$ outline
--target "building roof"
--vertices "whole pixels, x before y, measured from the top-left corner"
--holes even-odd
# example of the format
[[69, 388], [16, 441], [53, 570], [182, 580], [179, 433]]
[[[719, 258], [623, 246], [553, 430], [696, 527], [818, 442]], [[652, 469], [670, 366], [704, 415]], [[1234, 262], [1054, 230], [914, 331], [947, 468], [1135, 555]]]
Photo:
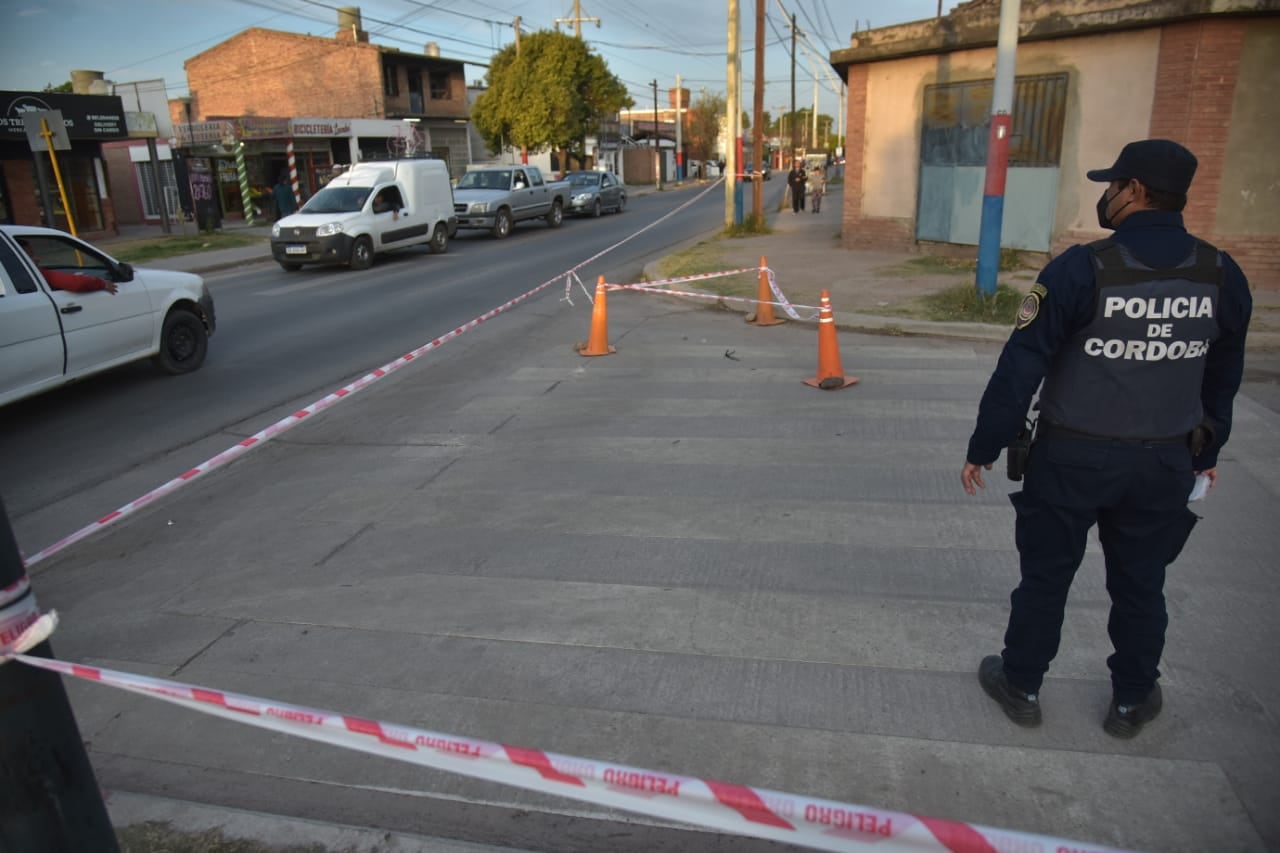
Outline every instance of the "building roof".
[[[1280, 15], [1280, 0], [1022, 0], [1019, 21], [1019, 40], [1023, 42], [1067, 38], [1105, 32], [1149, 28], [1192, 19], [1223, 15]], [[996, 45], [1001, 2], [997, 0], [969, 0], [958, 5], [946, 16], [853, 33], [850, 47], [830, 53], [829, 61], [846, 81], [849, 66], [913, 56], [931, 55]]]

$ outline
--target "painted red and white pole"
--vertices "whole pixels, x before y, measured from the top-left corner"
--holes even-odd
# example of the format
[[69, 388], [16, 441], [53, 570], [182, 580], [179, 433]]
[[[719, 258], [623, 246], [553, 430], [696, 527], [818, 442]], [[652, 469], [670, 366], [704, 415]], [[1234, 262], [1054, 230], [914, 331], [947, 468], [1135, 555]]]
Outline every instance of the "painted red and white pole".
[[979, 243], [976, 283], [979, 297], [991, 297], [996, 293], [999, 267], [1003, 213], [1015, 75], [1020, 0], [1002, 0], [998, 35], [997, 56]]
[[300, 194], [300, 188], [295, 153], [294, 142], [291, 136], [286, 143], [286, 153], [290, 180], [290, 184], [296, 204], [300, 206], [302, 201]]

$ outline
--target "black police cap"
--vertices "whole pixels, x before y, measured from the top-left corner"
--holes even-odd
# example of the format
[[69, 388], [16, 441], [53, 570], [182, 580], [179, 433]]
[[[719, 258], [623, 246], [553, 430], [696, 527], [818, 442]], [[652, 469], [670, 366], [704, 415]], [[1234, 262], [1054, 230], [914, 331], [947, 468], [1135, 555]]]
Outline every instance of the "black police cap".
[[1132, 142], [1125, 145], [1113, 166], [1107, 169], [1087, 171], [1088, 180], [1100, 182], [1135, 179], [1149, 188], [1173, 193], [1186, 194], [1199, 164], [1196, 158], [1188, 149], [1173, 141], [1161, 139], [1149, 139]]

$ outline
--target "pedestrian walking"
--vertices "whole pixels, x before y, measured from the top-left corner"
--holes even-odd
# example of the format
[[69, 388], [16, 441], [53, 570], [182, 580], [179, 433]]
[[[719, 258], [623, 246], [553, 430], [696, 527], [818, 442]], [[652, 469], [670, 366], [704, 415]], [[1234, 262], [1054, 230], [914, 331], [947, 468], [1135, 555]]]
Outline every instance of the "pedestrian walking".
[[821, 201], [825, 194], [826, 186], [826, 178], [825, 173], [822, 167], [816, 166], [812, 169], [809, 179], [809, 192], [811, 203], [811, 210], [814, 215], [820, 212]]
[[1181, 213], [1198, 163], [1191, 152], [1171, 140], [1142, 140], [1125, 145], [1112, 167], [1087, 172], [1088, 179], [1108, 184], [1097, 203], [1098, 224], [1115, 233], [1103, 240], [1069, 249], [1047, 264], [1021, 305], [1016, 323], [983, 396], [961, 475], [962, 487], [972, 496], [1004, 446], [1010, 446], [1010, 476], [1017, 474], [1025, 415], [1041, 379], [1035, 440], [1030, 447], [1022, 491], [1011, 495], [1022, 579], [1013, 593], [1003, 652], [980, 661], [979, 684], [1017, 725], [1039, 726], [1041, 682], [1057, 652], [1069, 587], [1084, 555], [1088, 530], [1097, 524], [1111, 603], [1108, 631], [1115, 652], [1108, 658], [1113, 696], [1102, 728], [1114, 737], [1134, 737], [1162, 708], [1159, 668], [1168, 620], [1163, 593], [1166, 568], [1180, 552], [1198, 519], [1187, 503], [1197, 482], [1212, 487], [1218, 483], [1217, 459], [1231, 432], [1233, 401], [1241, 381], [1251, 298], [1245, 275], [1227, 254], [1186, 232]]
[[807, 176], [803, 160], [796, 158], [794, 167], [788, 174], [787, 181], [792, 203], [793, 213], [798, 213], [805, 208], [805, 187]]

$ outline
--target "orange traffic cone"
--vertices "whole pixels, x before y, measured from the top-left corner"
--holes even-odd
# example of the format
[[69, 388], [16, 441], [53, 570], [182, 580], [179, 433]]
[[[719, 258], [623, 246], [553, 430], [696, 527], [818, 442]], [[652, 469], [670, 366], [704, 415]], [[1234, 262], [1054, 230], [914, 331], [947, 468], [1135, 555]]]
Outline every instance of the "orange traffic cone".
[[803, 380], [805, 384], [825, 390], [835, 390], [855, 384], [860, 380], [856, 377], [846, 377], [843, 372], [837, 342], [835, 325], [828, 291], [824, 290], [821, 294], [819, 321], [819, 351], [817, 375], [813, 378]]
[[616, 353], [616, 349], [608, 344], [607, 303], [605, 281], [604, 276], [599, 276], [594, 301], [589, 339], [586, 344], [578, 349], [580, 356], [602, 356]]
[[768, 272], [766, 258], [762, 255], [758, 280], [757, 309], [755, 314], [747, 317], [747, 322], [757, 326], [769, 326], [786, 322], [783, 320], [774, 317], [772, 302], [774, 298], [768, 279]]

